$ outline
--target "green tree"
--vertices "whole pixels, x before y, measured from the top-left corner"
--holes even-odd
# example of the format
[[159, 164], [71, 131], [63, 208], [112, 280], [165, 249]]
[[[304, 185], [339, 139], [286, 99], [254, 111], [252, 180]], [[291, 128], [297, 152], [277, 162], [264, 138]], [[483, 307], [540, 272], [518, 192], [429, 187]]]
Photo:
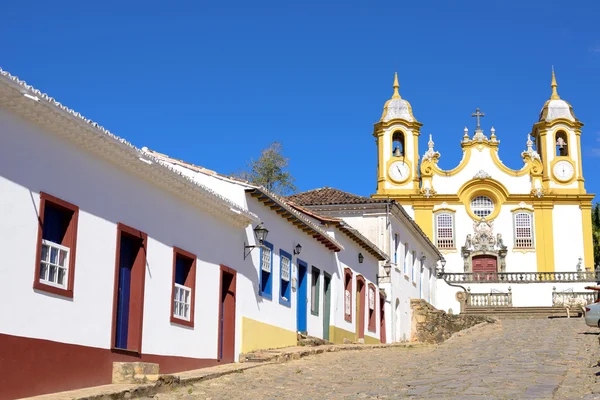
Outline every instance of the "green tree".
[[596, 266], [600, 265], [600, 203], [596, 203], [592, 213], [593, 238], [594, 260], [594, 265]]
[[297, 191], [294, 182], [295, 180], [291, 174], [285, 170], [288, 166], [288, 158], [283, 157], [283, 146], [278, 142], [273, 142], [270, 146], [262, 150], [260, 157], [256, 160], [252, 159], [248, 162], [246, 170], [236, 174], [240, 178], [244, 179], [255, 185], [259, 185], [276, 194], [285, 195]]

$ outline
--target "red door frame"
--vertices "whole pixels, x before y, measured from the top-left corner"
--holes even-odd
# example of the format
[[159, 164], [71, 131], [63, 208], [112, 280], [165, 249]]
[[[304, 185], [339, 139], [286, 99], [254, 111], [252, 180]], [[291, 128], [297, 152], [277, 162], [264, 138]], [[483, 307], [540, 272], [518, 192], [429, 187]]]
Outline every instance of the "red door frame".
[[[113, 351], [130, 353], [141, 355], [142, 350], [144, 299], [146, 267], [147, 235], [148, 234], [118, 222], [117, 229], [114, 283], [113, 304], [112, 328], [111, 337], [111, 348]], [[122, 234], [133, 236], [142, 240], [142, 245], [134, 263], [133, 269], [135, 269], [135, 280], [132, 276], [131, 283], [130, 311], [129, 318], [129, 331], [127, 343], [128, 349], [115, 348], [117, 316], [118, 290], [119, 280], [120, 256], [121, 238]], [[137, 296], [132, 296], [134, 292]]]
[[[233, 362], [235, 358], [235, 347], [236, 337], [235, 333], [236, 315], [236, 289], [237, 271], [224, 265], [220, 265], [219, 290], [219, 295], [218, 304], [219, 308], [218, 327], [218, 335], [217, 340], [218, 347], [217, 360], [225, 362]], [[222, 305], [223, 293], [222, 294], [223, 276], [224, 272], [233, 276], [232, 280], [228, 289], [233, 295], [234, 304], [231, 316], [233, 329], [232, 336], [233, 334], [233, 349], [231, 349], [231, 357], [223, 357], [223, 361], [221, 358], [222, 350], [226, 350], [221, 348], [221, 338], [224, 333], [222, 330], [221, 321], [223, 317], [223, 309]], [[225, 351], [223, 351], [223, 355], [225, 355]]]
[[[358, 321], [358, 329], [357, 336], [359, 339], [364, 338], [365, 328], [365, 302], [366, 282], [363, 276], [357, 275], [356, 279], [357, 283], [357, 301], [359, 302], [359, 306], [357, 315]], [[362, 285], [359, 290], [359, 284]]]
[[381, 344], [386, 343], [386, 330], [385, 309], [385, 298], [381, 292], [379, 297], [380, 299], [379, 307], [380, 305], [380, 340]]

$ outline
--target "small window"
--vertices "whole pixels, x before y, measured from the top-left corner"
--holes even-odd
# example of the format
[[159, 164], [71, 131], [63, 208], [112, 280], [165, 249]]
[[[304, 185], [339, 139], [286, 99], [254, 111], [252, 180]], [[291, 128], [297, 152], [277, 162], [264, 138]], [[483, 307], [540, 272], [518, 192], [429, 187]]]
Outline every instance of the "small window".
[[344, 317], [347, 322], [352, 322], [352, 273], [349, 269], [345, 269], [344, 278]]
[[311, 314], [319, 316], [320, 287], [320, 270], [313, 266], [311, 272]]
[[38, 232], [37, 259], [35, 270], [34, 288], [40, 290], [72, 298], [73, 294], [78, 212], [78, 207], [59, 199], [44, 193], [40, 193], [40, 226]]
[[438, 248], [447, 249], [451, 249], [455, 248], [454, 233], [454, 226], [453, 215], [449, 213], [438, 213], [436, 216], [436, 243]]
[[480, 218], [487, 217], [494, 211], [494, 203], [489, 197], [485, 196], [476, 196], [471, 202], [470, 207], [471, 205], [471, 210], [476, 216]]
[[171, 322], [192, 327], [194, 326], [195, 284], [196, 276], [196, 256], [183, 250], [173, 247], [174, 258], [173, 273], [174, 273], [173, 282], [172, 314], [171, 318]]
[[408, 243], [405, 243], [404, 259], [403, 270], [404, 275], [407, 275], [408, 273], [409, 258], [409, 254]]
[[263, 297], [268, 299], [272, 299], [272, 279], [273, 249], [273, 245], [265, 241], [263, 243], [263, 247], [261, 247], [260, 258], [260, 283], [259, 294]]
[[292, 258], [290, 254], [280, 249], [280, 295], [279, 300], [280, 304], [290, 307], [291, 305], [291, 285], [290, 281], [291, 271], [291, 260]]
[[568, 151], [568, 141], [566, 133], [563, 131], [559, 131], [556, 135], [556, 156], [568, 156], [569, 152]]
[[368, 330], [372, 332], [376, 332], [376, 292], [374, 284], [369, 284], [368, 287], [368, 326]]
[[533, 225], [532, 216], [530, 213], [520, 212], [514, 215], [515, 243], [515, 248], [533, 248]]
[[405, 154], [405, 138], [403, 133], [399, 131], [395, 132], [394, 132], [393, 136], [392, 149], [392, 156], [397, 157], [403, 157]]

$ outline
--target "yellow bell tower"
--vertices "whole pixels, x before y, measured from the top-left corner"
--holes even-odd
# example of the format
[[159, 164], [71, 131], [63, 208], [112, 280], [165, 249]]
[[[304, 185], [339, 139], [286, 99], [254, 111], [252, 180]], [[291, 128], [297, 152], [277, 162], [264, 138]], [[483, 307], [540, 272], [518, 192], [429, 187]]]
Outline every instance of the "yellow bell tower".
[[552, 69], [552, 79], [551, 83], [552, 93], [550, 98], [544, 105], [539, 116], [539, 120], [533, 127], [531, 136], [535, 139], [536, 149], [542, 158], [543, 168], [542, 186], [545, 192], [553, 192], [559, 194], [585, 194], [584, 182], [581, 159], [581, 148], [580, 137], [583, 124], [575, 116], [571, 105], [559, 96], [557, 90], [558, 85], [554, 71]]
[[417, 193], [419, 189], [418, 162], [418, 139], [422, 124], [414, 117], [410, 103], [400, 96], [397, 72], [394, 77], [393, 96], [385, 103], [383, 113], [380, 120], [375, 124], [373, 135], [376, 139], [378, 154], [377, 183], [377, 194], [392, 195]]

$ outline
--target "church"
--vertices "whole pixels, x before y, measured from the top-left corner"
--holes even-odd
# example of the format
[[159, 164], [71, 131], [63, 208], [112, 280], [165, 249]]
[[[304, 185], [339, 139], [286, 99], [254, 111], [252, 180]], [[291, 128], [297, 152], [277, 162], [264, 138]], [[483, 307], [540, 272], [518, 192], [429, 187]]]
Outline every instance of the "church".
[[418, 145], [422, 124], [415, 116], [410, 103], [400, 95], [397, 73], [394, 80], [392, 97], [386, 102], [380, 119], [374, 127], [378, 158], [376, 199], [392, 199], [400, 203], [433, 242], [444, 256], [438, 276], [438, 307], [455, 311], [470, 306], [551, 306], [562, 293], [583, 293], [584, 287], [597, 280], [593, 264], [591, 213], [593, 194], [586, 193], [580, 140], [583, 123], [577, 119], [571, 105], [558, 95], [556, 76], [552, 70], [550, 98], [543, 106], [529, 134], [523, 138], [522, 167], [515, 171], [502, 163], [499, 153], [501, 141], [493, 127], [487, 133], [480, 127], [480, 118], [485, 116], [478, 108], [474, 114], [477, 124], [472, 134], [465, 126], [463, 136], [456, 138], [462, 150], [462, 161], [450, 170], [442, 170], [437, 164], [444, 153], [435, 148], [433, 137], [429, 135], [428, 148], [421, 153]]

